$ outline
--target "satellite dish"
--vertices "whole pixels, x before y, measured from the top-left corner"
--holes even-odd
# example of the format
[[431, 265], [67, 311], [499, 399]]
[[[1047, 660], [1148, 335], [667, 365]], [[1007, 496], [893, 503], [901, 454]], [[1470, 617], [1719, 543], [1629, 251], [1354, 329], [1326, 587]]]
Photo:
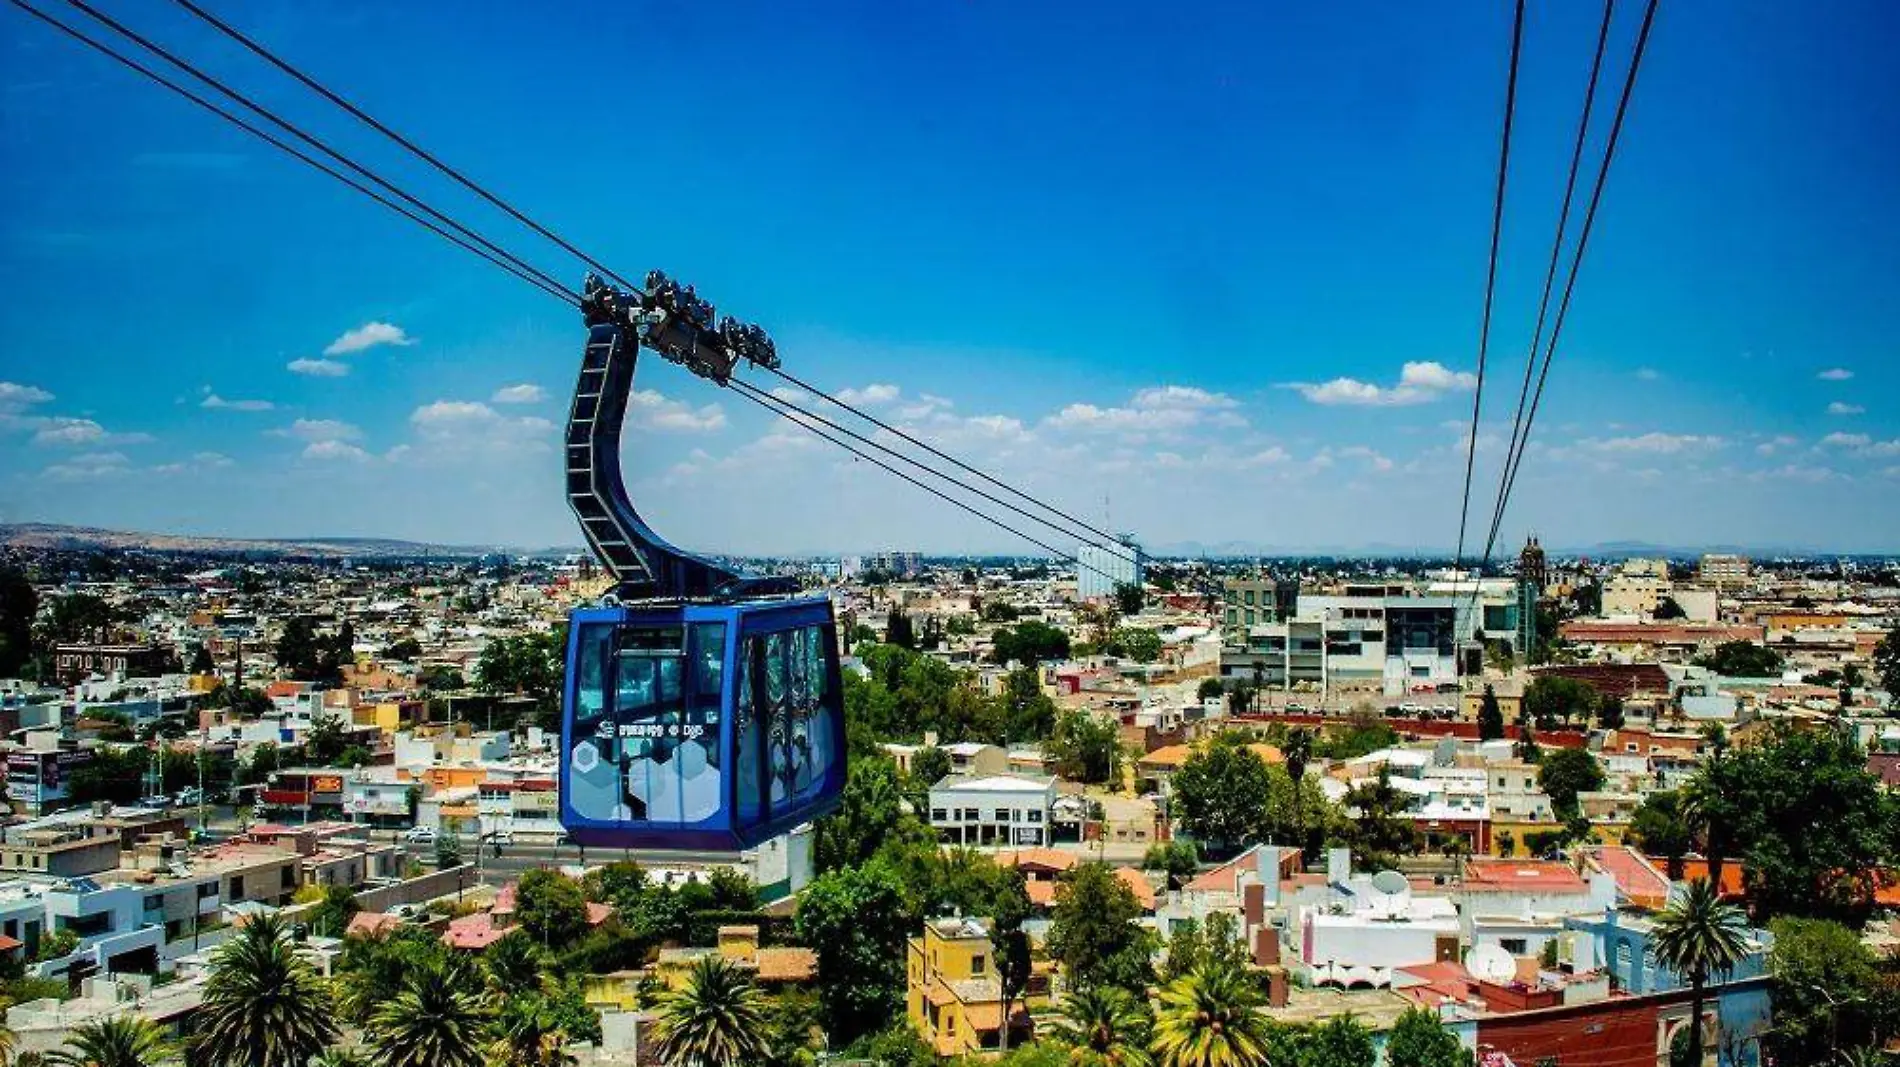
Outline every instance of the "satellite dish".
[[1392, 870], [1377, 872], [1370, 880], [1370, 887], [1367, 897], [1367, 907], [1375, 917], [1395, 918], [1404, 911], [1410, 894], [1410, 884], [1402, 873]]
[[1516, 964], [1514, 958], [1502, 948], [1496, 945], [1482, 945], [1472, 950], [1467, 957], [1466, 968], [1473, 976], [1481, 980], [1499, 983], [1513, 981], [1516, 975]]

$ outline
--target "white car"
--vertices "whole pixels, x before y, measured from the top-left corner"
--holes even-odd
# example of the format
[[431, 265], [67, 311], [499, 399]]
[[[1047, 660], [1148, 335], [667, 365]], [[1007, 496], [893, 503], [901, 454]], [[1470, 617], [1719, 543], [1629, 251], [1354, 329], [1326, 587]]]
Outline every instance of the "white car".
[[436, 842], [437, 832], [433, 827], [425, 826], [415, 826], [405, 832], [404, 839], [409, 842], [427, 844]]

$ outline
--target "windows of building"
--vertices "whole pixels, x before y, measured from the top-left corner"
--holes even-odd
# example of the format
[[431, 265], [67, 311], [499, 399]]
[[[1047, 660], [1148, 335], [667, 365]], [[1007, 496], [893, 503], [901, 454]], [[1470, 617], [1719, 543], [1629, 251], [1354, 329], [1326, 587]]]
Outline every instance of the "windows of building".
[[1523, 938], [1502, 938], [1499, 943], [1502, 949], [1513, 956], [1522, 956], [1527, 954], [1527, 940]]
[[972, 976], [980, 976], [984, 974], [986, 963], [986, 957], [981, 954], [976, 954], [971, 957], [971, 972]]

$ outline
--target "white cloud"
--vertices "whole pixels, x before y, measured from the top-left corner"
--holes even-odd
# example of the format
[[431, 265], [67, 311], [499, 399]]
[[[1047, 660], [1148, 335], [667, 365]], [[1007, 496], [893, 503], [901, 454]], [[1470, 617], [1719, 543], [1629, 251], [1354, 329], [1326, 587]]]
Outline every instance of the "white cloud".
[[727, 421], [723, 409], [717, 404], [708, 404], [695, 408], [681, 401], [668, 398], [656, 391], [634, 389], [630, 395], [628, 407], [628, 421], [635, 427], [666, 432], [703, 433], [716, 431], [726, 427]]
[[1818, 444], [1823, 447], [1834, 447], [1850, 449], [1865, 447], [1869, 445], [1871, 441], [1870, 437], [1864, 433], [1833, 432], [1820, 439]]
[[302, 458], [321, 461], [367, 462], [371, 457], [364, 449], [344, 441], [332, 439], [313, 441], [302, 450]]
[[1232, 409], [1239, 406], [1239, 402], [1231, 396], [1191, 386], [1165, 385], [1142, 389], [1135, 394], [1132, 402], [1136, 408], [1163, 409], [1218, 410]]
[[338, 441], [359, 439], [362, 435], [359, 427], [341, 420], [327, 419], [307, 419], [299, 418], [288, 427], [269, 431], [272, 436], [288, 437], [307, 442]]
[[403, 329], [392, 324], [377, 321], [373, 321], [345, 332], [323, 350], [325, 356], [343, 355], [357, 352], [381, 345], [409, 346], [417, 343], [415, 339], [407, 335]]
[[91, 419], [68, 417], [48, 417], [29, 420], [28, 424], [37, 427], [31, 443], [44, 447], [80, 447], [119, 444], [137, 444], [153, 441], [152, 435], [139, 432], [109, 432], [99, 423]]
[[491, 403], [504, 404], [531, 404], [544, 402], [548, 397], [544, 388], [536, 384], [525, 383], [501, 387], [491, 397]]
[[839, 400], [855, 406], [877, 406], [891, 403], [899, 397], [900, 389], [895, 385], [884, 383], [874, 383], [861, 388], [844, 388], [836, 394]]
[[1837, 401], [1831, 403], [1826, 407], [1827, 414], [1835, 416], [1847, 416], [1863, 414], [1866, 410], [1863, 406]]
[[0, 412], [16, 412], [32, 405], [48, 402], [54, 399], [53, 394], [37, 387], [8, 381], [0, 381]]
[[259, 399], [250, 399], [232, 400], [224, 398], [214, 392], [206, 394], [199, 404], [201, 408], [213, 410], [227, 410], [247, 412], [257, 412], [273, 410], [275, 406], [271, 401]]
[[487, 404], [473, 401], [441, 400], [415, 408], [409, 420], [417, 435], [414, 446], [399, 446], [388, 455], [392, 459], [410, 459], [422, 462], [452, 462], [476, 454], [488, 455], [544, 451], [552, 446], [554, 423], [542, 417], [504, 415]]
[[1337, 451], [1336, 455], [1343, 458], [1363, 459], [1372, 471], [1383, 472], [1393, 469], [1394, 465], [1392, 460], [1372, 448], [1365, 446], [1348, 446]]
[[152, 468], [153, 473], [164, 475], [173, 475], [185, 473], [195, 473], [231, 467], [236, 461], [220, 453], [206, 451], [195, 453], [189, 460], [159, 465]]
[[1849, 369], [1836, 367], [1823, 370], [1817, 374], [1817, 379], [1825, 381], [1842, 381], [1851, 380], [1855, 376], [1853, 371]]
[[1643, 381], [1653, 381], [1658, 380], [1661, 376], [1659, 372], [1652, 368], [1646, 367], [1635, 370], [1635, 377]]
[[1765, 480], [1769, 479], [1798, 481], [1810, 483], [1819, 483], [1847, 479], [1846, 475], [1825, 466], [1798, 464], [1787, 464], [1779, 467], [1757, 472], [1751, 476], [1752, 480]]
[[286, 364], [286, 369], [296, 374], [314, 377], [340, 377], [349, 374], [349, 365], [338, 361], [321, 359], [298, 358]]
[[1342, 376], [1322, 383], [1287, 383], [1286, 388], [1294, 389], [1312, 403], [1329, 406], [1401, 406], [1431, 402], [1450, 392], [1470, 390], [1476, 387], [1476, 376], [1468, 372], [1456, 371], [1434, 361], [1414, 361], [1403, 364], [1398, 384], [1389, 387]]
[[1639, 435], [1604, 439], [1590, 439], [1580, 443], [1596, 451], [1610, 453], [1673, 454], [1719, 448], [1726, 443], [1723, 438], [1716, 436], [1651, 432]]
[[1756, 445], [1755, 451], [1759, 454], [1765, 456], [1770, 456], [1775, 454], [1779, 451], [1799, 444], [1799, 438], [1786, 434], [1773, 437]]
[[1174, 433], [1204, 424], [1225, 427], [1244, 426], [1246, 421], [1234, 409], [1240, 405], [1231, 397], [1193, 387], [1167, 385], [1142, 389], [1134, 394], [1128, 406], [1100, 406], [1088, 403], [1071, 403], [1045, 419], [1045, 425], [1058, 430], [1087, 433], [1126, 434]]
[[1853, 433], [1833, 432], [1821, 439], [1818, 443], [1822, 448], [1836, 448], [1860, 458], [1886, 458], [1900, 455], [1900, 439], [1878, 441], [1863, 433]]
[[794, 404], [801, 404], [807, 396], [804, 392], [793, 387], [780, 385], [768, 390], [769, 395], [784, 402]]
[[130, 470], [128, 456], [119, 452], [89, 452], [75, 455], [61, 462], [45, 467], [41, 476], [49, 480], [70, 482], [103, 480], [127, 474]]

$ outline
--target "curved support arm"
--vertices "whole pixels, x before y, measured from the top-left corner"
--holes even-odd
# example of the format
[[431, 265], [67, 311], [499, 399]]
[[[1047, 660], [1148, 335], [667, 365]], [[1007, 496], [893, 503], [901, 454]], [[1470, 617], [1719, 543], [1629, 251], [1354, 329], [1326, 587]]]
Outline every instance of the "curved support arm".
[[648, 276], [648, 293], [621, 294], [590, 275], [585, 286], [582, 308], [589, 332], [567, 426], [565, 445], [566, 495], [591, 549], [616, 580], [615, 594], [625, 599], [730, 597], [782, 591], [783, 582], [746, 576], [668, 543], [643, 520], [627, 495], [620, 464], [621, 434], [641, 344], [723, 386], [740, 359], [771, 367], [778, 364], [771, 342], [759, 328], [728, 319], [714, 328], [712, 307], [656, 272]]

